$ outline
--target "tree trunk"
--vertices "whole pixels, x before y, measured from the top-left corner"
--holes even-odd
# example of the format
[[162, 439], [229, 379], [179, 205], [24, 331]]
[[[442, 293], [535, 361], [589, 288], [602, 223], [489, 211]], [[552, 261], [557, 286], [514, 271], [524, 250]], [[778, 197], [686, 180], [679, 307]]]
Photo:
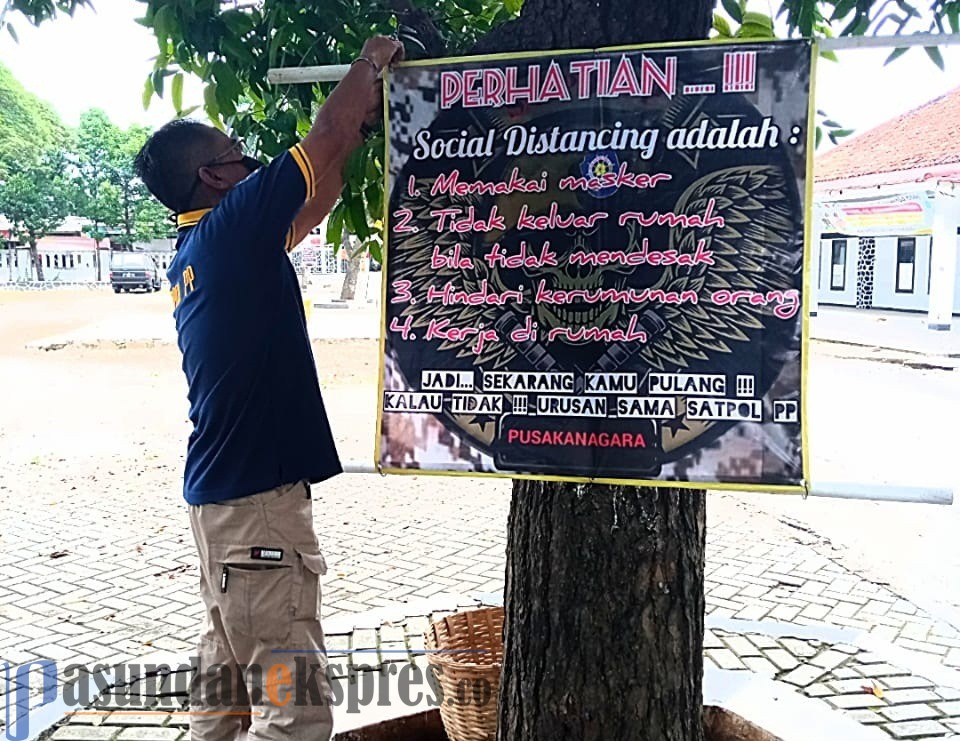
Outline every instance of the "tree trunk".
[[38, 281], [43, 283], [44, 279], [43, 266], [40, 258], [36, 242], [35, 240], [29, 242], [29, 252], [36, 271]]
[[[705, 495], [702, 491], [519, 481], [514, 482], [507, 546], [505, 652], [499, 711], [498, 741], [702, 741], [702, 704], [704, 593]], [[710, 27], [714, 0], [526, 0], [521, 17], [493, 31], [478, 44], [477, 52], [598, 47], [706, 38]]]
[[362, 261], [365, 256], [365, 251], [362, 247], [355, 244], [352, 237], [346, 236], [344, 242], [343, 247], [347, 252], [348, 258], [347, 269], [342, 286], [340, 299], [346, 301], [354, 300], [356, 297], [356, 292], [357, 284], [362, 265]]

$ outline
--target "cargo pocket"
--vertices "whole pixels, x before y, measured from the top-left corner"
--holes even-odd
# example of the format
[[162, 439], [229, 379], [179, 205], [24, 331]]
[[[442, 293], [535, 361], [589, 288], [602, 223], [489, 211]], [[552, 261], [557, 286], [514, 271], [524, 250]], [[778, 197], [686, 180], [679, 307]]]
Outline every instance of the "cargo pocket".
[[299, 571], [299, 597], [295, 614], [295, 620], [320, 620], [321, 595], [320, 578], [326, 574], [327, 568], [323, 555], [314, 548], [297, 551], [297, 567]]
[[264, 564], [237, 560], [224, 553], [216, 557], [214, 563], [219, 580], [219, 588], [216, 595], [226, 631], [234, 630], [248, 637], [271, 642], [283, 641], [289, 638], [294, 610], [294, 567], [288, 564]]

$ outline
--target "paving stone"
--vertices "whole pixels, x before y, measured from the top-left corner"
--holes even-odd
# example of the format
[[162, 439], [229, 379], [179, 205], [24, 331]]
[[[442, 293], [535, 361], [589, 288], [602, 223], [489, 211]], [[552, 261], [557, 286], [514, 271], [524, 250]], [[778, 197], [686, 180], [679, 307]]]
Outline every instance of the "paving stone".
[[832, 676], [839, 680], [854, 679], [860, 679], [864, 676], [860, 672], [848, 666], [843, 666], [836, 669], [831, 672]]
[[954, 701], [952, 702], [946, 702], [936, 703], [935, 706], [939, 711], [948, 716], [953, 716], [960, 717], [960, 701]]
[[884, 709], [880, 712], [891, 721], [899, 722], [904, 721], [933, 719], [941, 717], [939, 712], [931, 706], [926, 704], [918, 703], [919, 704], [897, 705]]
[[709, 649], [705, 651], [706, 656], [712, 660], [722, 669], [732, 670], [739, 669], [745, 669], [746, 667], [743, 662], [739, 659], [735, 653], [724, 647], [719, 649]]
[[881, 677], [880, 680], [883, 685], [890, 689], [934, 688], [934, 684], [930, 680], [913, 675]]
[[132, 727], [128, 727], [123, 730], [117, 738], [117, 741], [176, 741], [182, 737], [185, 732], [179, 728]]
[[885, 693], [885, 697], [889, 704], [893, 705], [917, 703], [937, 702], [940, 698], [933, 691], [926, 689], [904, 689], [902, 690], [892, 690]]
[[772, 678], [780, 671], [775, 665], [767, 659], [761, 656], [748, 656], [741, 659], [749, 670], [762, 676]]
[[947, 728], [938, 722], [929, 720], [922, 720], [920, 721], [912, 721], [900, 723], [893, 723], [882, 726], [896, 739], [913, 739], [934, 736], [941, 736], [947, 734]]
[[864, 687], [871, 687], [871, 680], [861, 677], [859, 678], [829, 681], [825, 684], [837, 694], [859, 694], [865, 692]]
[[784, 671], [788, 671], [797, 667], [800, 662], [791, 654], [783, 648], [776, 648], [764, 650], [764, 656], [776, 665], [780, 669]]
[[354, 631], [351, 640], [351, 648], [355, 650], [358, 649], [373, 649], [377, 647], [377, 631], [364, 629]]
[[864, 725], [871, 725], [884, 722], [884, 718], [880, 713], [880, 709], [862, 709], [858, 710], [852, 710], [844, 711], [845, 715]]
[[867, 677], [879, 677], [903, 675], [909, 675], [910, 671], [887, 664], [875, 664], [877, 665], [861, 666], [856, 668], [858, 672]]
[[960, 700], [960, 688], [944, 687], [936, 687], [935, 692], [944, 700], [952, 701], [956, 700]]
[[80, 726], [69, 725], [58, 728], [51, 737], [51, 741], [108, 741], [113, 738], [118, 732], [118, 728], [114, 727], [92, 726]]
[[815, 655], [809, 662], [826, 670], [832, 670], [850, 658], [848, 654], [830, 649]]
[[877, 697], [869, 693], [863, 692], [860, 694], [845, 694], [826, 698], [828, 702], [838, 708], [851, 710], [882, 706], [886, 704], [883, 699]]
[[780, 640], [781, 645], [797, 657], [808, 658], [817, 654], [818, 649], [808, 642], [797, 639], [785, 638]]
[[720, 638], [710, 629], [706, 629], [704, 632], [704, 637], [703, 644], [705, 649], [717, 649], [724, 648], [724, 645]]
[[724, 636], [721, 639], [726, 646], [742, 659], [746, 657], [760, 657], [760, 650], [749, 640], [745, 636], [732, 635]]
[[801, 687], [805, 687], [811, 684], [823, 676], [825, 672], [822, 668], [810, 665], [801, 665], [779, 678], [783, 681]]
[[767, 649], [778, 648], [779, 644], [771, 637], [759, 634], [749, 634], [746, 636], [758, 649]]
[[142, 726], [161, 726], [165, 724], [169, 718], [169, 715], [165, 713], [155, 713], [146, 714], [130, 712], [118, 711], [113, 713], [103, 720], [103, 725]]
[[350, 635], [326, 635], [324, 638], [324, 644], [328, 653], [332, 653], [349, 650]]
[[909, 650], [939, 655], [945, 655], [948, 651], [948, 647], [931, 642], [928, 640], [914, 640], [900, 636], [894, 644]]
[[380, 628], [380, 638], [381, 642], [390, 642], [403, 641], [405, 636], [404, 628], [400, 626], [385, 625]]

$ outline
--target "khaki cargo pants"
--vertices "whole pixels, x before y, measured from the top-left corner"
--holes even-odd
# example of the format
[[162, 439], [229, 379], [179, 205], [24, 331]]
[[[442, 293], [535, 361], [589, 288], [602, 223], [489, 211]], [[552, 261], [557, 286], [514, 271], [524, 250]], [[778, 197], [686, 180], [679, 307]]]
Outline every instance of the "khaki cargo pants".
[[201, 593], [207, 611], [198, 651], [199, 665], [191, 686], [191, 737], [193, 741], [238, 741], [246, 733], [249, 741], [326, 741], [332, 733], [331, 693], [326, 676], [327, 663], [320, 620], [320, 578], [327, 570], [314, 532], [309, 484], [296, 483], [236, 500], [190, 507], [191, 526], [200, 555]]

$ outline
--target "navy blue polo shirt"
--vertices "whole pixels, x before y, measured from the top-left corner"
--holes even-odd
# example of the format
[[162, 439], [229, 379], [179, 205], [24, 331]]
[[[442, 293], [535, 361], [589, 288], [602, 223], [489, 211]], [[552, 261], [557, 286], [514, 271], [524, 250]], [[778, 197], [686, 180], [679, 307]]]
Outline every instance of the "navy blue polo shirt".
[[190, 416], [194, 429], [189, 439], [184, 478], [184, 495], [188, 503], [196, 505], [238, 498], [302, 480], [319, 482], [342, 471], [322, 399], [297, 276], [286, 252], [294, 247], [292, 222], [305, 201], [314, 196], [315, 180], [310, 162], [299, 144], [237, 184], [216, 207], [179, 215], [177, 253], [168, 271], [179, 343], [189, 388]]

